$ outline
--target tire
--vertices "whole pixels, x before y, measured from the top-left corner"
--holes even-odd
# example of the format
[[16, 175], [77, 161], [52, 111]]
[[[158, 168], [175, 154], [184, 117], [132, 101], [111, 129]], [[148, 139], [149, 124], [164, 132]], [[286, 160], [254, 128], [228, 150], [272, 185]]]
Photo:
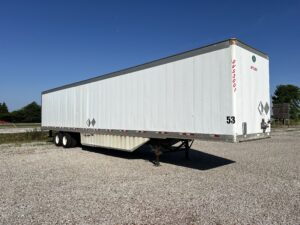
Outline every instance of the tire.
[[78, 142], [76, 138], [73, 136], [71, 136], [72, 141], [71, 146], [72, 147], [77, 147], [78, 146]]
[[56, 133], [54, 137], [54, 142], [56, 146], [61, 146], [62, 144], [62, 134], [60, 133]]
[[72, 147], [72, 141], [73, 143], [72, 139], [73, 139], [71, 135], [69, 133], [65, 133], [64, 135], [63, 133], [62, 140], [62, 145], [64, 148], [68, 148]]

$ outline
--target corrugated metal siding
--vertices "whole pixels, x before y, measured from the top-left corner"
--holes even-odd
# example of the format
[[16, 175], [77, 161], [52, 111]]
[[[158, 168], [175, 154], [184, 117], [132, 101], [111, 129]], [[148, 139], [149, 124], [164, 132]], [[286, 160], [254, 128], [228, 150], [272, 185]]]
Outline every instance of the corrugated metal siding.
[[162, 65], [123, 75], [45, 94], [42, 97], [42, 126], [65, 127], [88, 128], [86, 121], [96, 119], [96, 125], [91, 128], [108, 129], [137, 130], [154, 131], [181, 132], [211, 134], [233, 134], [233, 126], [226, 124], [226, 116], [232, 115], [231, 61], [231, 53], [230, 48], [223, 49], [192, 57]]
[[81, 134], [81, 145], [97, 146], [101, 147], [110, 148], [128, 151], [131, 152], [135, 150], [142, 145], [149, 141], [149, 138], [135, 137], [123, 136], [117, 135], [113, 135], [93, 134]]

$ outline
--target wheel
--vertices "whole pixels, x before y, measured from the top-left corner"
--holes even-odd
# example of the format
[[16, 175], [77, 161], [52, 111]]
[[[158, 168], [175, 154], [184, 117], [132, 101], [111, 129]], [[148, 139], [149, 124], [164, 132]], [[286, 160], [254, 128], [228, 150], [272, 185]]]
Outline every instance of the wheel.
[[64, 135], [63, 133], [62, 141], [62, 145], [65, 149], [66, 148], [72, 147], [72, 139], [73, 139], [70, 134], [66, 133]]
[[62, 134], [60, 133], [56, 133], [54, 137], [54, 142], [56, 146], [61, 146], [62, 144]]
[[71, 146], [71, 147], [75, 147], [78, 146], [78, 142], [76, 138], [73, 136], [71, 136], [72, 141]]

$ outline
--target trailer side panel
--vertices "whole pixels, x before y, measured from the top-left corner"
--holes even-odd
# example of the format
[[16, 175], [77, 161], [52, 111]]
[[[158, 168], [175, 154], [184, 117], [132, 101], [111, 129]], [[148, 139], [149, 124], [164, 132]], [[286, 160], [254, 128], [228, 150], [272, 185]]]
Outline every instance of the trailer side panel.
[[145, 69], [114, 77], [43, 94], [42, 123], [43, 127], [74, 128], [92, 130], [92, 129], [111, 130], [147, 131], [158, 132], [171, 132], [201, 134], [233, 135], [233, 126], [226, 123], [226, 117], [232, 115], [231, 58], [230, 47], [221, 49]]

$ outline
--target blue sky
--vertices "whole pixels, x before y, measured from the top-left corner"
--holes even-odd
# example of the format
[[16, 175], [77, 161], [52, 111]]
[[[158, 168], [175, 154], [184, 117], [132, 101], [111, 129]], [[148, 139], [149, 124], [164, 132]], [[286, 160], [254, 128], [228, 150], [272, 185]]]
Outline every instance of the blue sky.
[[9, 0], [0, 2], [0, 102], [5, 101], [10, 110], [15, 110], [33, 101], [40, 103], [40, 93], [44, 90], [114, 71], [212, 43], [232, 37], [236, 37], [250, 45], [267, 53], [270, 58], [270, 75], [271, 93], [277, 85], [290, 83], [300, 86], [300, 1], [187, 1], [142, 0], [136, 1], [100, 1], [87, 0], [83, 1], [29, 0]]

